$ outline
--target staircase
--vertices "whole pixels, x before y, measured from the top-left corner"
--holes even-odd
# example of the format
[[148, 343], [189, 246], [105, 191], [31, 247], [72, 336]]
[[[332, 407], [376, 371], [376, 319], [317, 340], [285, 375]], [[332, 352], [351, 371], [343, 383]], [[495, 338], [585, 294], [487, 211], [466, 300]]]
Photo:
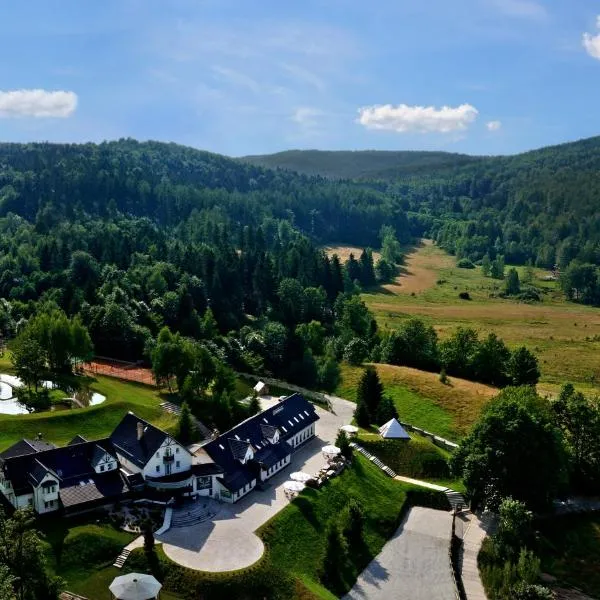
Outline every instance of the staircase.
[[[212, 433], [202, 422], [198, 420], [195, 416], [191, 415], [191, 419], [194, 426], [204, 439], [210, 439]], [[167, 401], [160, 404], [161, 408], [166, 412], [179, 416], [181, 412], [181, 407], [178, 405]]]
[[350, 442], [350, 446], [357, 451], [362, 454], [391, 478], [396, 478], [396, 473], [392, 469], [387, 466], [378, 458], [370, 453], [364, 448], [354, 442]]
[[181, 508], [173, 510], [171, 522], [171, 529], [188, 527], [200, 523], [210, 520], [217, 514], [217, 508], [211, 503], [204, 502], [201, 500], [193, 504], [190, 504]]
[[453, 511], [458, 512], [462, 510], [468, 509], [468, 505], [464, 497], [460, 493], [453, 490], [447, 487], [444, 491], [453, 510]]
[[114, 567], [121, 569], [126, 561], [131, 552], [131, 551], [127, 549], [123, 549], [113, 564]]

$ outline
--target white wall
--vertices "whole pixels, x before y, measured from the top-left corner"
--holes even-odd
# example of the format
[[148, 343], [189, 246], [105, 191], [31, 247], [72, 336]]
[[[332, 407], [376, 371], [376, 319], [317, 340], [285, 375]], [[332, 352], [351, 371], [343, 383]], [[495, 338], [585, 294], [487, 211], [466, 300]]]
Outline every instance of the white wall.
[[315, 425], [314, 423], [296, 433], [293, 437], [286, 441], [294, 448], [299, 445], [303, 443], [315, 435]]
[[115, 458], [109, 453], [105, 453], [104, 457], [97, 463], [94, 469], [96, 473], [100, 473], [109, 471], [117, 469], [117, 462]]
[[289, 455], [282, 459], [282, 464], [278, 465], [273, 465], [269, 470], [261, 472], [261, 476], [263, 480], [267, 480], [274, 475], [284, 468], [290, 464], [291, 456]]
[[[175, 458], [171, 464], [171, 474], [184, 472], [190, 470], [192, 463], [192, 455], [182, 446], [177, 442], [171, 438], [166, 438], [159, 449], [150, 459], [143, 470], [144, 478], [148, 477], [160, 477], [165, 475], [165, 466], [163, 461], [163, 457], [169, 450]], [[157, 465], [159, 468], [158, 472], [156, 469]], [[179, 461], [179, 466], [176, 465]]]
[[[48, 473], [35, 489], [33, 494], [34, 502], [34, 509], [40, 514], [56, 511], [60, 508], [59, 493], [60, 485], [56, 477]], [[55, 482], [54, 491], [51, 490], [54, 488], [44, 488], [42, 484], [50, 481]], [[47, 507], [46, 508], [46, 503], [53, 503]]]

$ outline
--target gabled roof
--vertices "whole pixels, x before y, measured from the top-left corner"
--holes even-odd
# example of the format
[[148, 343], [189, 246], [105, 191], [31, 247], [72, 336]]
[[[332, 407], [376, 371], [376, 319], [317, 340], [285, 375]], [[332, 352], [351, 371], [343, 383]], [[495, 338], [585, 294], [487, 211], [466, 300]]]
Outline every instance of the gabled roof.
[[[314, 406], [298, 393], [288, 397], [266, 410], [251, 417], [202, 447], [213, 461], [224, 469], [223, 484], [232, 491], [236, 491], [257, 477], [257, 462], [261, 462], [268, 467], [292, 453], [292, 449], [287, 440], [319, 419]], [[249, 443], [255, 451], [255, 462], [245, 465], [240, 463], [237, 449], [243, 447], [244, 456]], [[265, 433], [272, 431], [277, 428], [280, 433], [280, 442], [274, 445], [269, 442]], [[230, 441], [240, 442], [232, 447]]]
[[[155, 427], [149, 423], [130, 412], [126, 414], [110, 436], [110, 440], [117, 450], [123, 454], [126, 458], [141, 468], [145, 467], [149, 460], [160, 447], [167, 437], [170, 437], [167, 433]], [[143, 433], [140, 440], [138, 438], [138, 423], [141, 424]]]
[[96, 445], [93, 452], [91, 459], [91, 464], [94, 469], [98, 466], [99, 463], [103, 461], [106, 455], [108, 454], [112, 456], [106, 449], [98, 445]]
[[114, 452], [108, 439], [91, 442], [87, 442], [9, 458], [3, 460], [5, 475], [11, 482], [17, 495], [31, 492], [32, 485], [36, 487], [49, 472], [60, 481], [62, 486], [64, 481], [74, 478], [85, 478], [96, 474], [92, 465], [92, 459], [98, 447], [114, 456]]
[[87, 442], [88, 440], [82, 436], [81, 435], [77, 435], [67, 444], [70, 445], [74, 445]]
[[55, 448], [56, 447], [52, 444], [43, 440], [34, 440], [22, 439], [0, 454], [0, 459], [3, 459], [32, 454]]
[[251, 445], [249, 441], [240, 440], [233, 438], [228, 438], [227, 441], [232, 454], [236, 460], [243, 460], [245, 457], [248, 449]]
[[29, 476], [32, 482], [37, 487], [41, 482], [50, 472], [37, 458], [34, 458], [29, 472]]
[[260, 426], [263, 436], [266, 439], [272, 439], [275, 435], [278, 430], [277, 427], [263, 423], [261, 423]]
[[408, 434], [399, 422], [394, 418], [389, 421], [379, 428], [379, 432], [381, 436], [386, 439], [401, 439], [410, 440], [410, 436]]

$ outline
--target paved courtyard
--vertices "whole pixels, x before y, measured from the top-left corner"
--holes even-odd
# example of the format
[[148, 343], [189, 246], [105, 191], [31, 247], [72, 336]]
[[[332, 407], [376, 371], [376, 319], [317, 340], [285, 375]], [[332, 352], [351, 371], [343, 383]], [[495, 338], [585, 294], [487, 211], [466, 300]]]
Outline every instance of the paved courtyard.
[[262, 542], [254, 532], [289, 503], [282, 489], [291, 472], [300, 471], [315, 473], [323, 466], [324, 460], [320, 452], [323, 445], [334, 442], [340, 426], [351, 422], [355, 405], [342, 399], [332, 398], [333, 413], [317, 407], [320, 419], [316, 424], [316, 436], [293, 454], [291, 464], [269, 480], [270, 487], [263, 491], [256, 489], [233, 505], [211, 501], [218, 511], [212, 520], [184, 528], [172, 529], [158, 537], [167, 556], [176, 562], [191, 569], [215, 572], [234, 570], [246, 567], [254, 563], [262, 556], [264, 549]]
[[448, 554], [451, 532], [452, 514], [448, 512], [419, 507], [412, 507], [393, 537], [388, 541], [379, 555], [368, 566], [343, 600], [455, 600], [455, 591]]

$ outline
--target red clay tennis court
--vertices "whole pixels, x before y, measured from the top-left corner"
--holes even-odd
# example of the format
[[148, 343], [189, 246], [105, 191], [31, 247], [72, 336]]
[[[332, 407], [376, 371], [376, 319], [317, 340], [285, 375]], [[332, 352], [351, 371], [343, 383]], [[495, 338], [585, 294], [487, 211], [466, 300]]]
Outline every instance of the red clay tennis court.
[[119, 360], [102, 357], [97, 357], [82, 366], [85, 372], [96, 375], [102, 375], [145, 384], [150, 385], [156, 385], [151, 369], [142, 367], [138, 364]]

